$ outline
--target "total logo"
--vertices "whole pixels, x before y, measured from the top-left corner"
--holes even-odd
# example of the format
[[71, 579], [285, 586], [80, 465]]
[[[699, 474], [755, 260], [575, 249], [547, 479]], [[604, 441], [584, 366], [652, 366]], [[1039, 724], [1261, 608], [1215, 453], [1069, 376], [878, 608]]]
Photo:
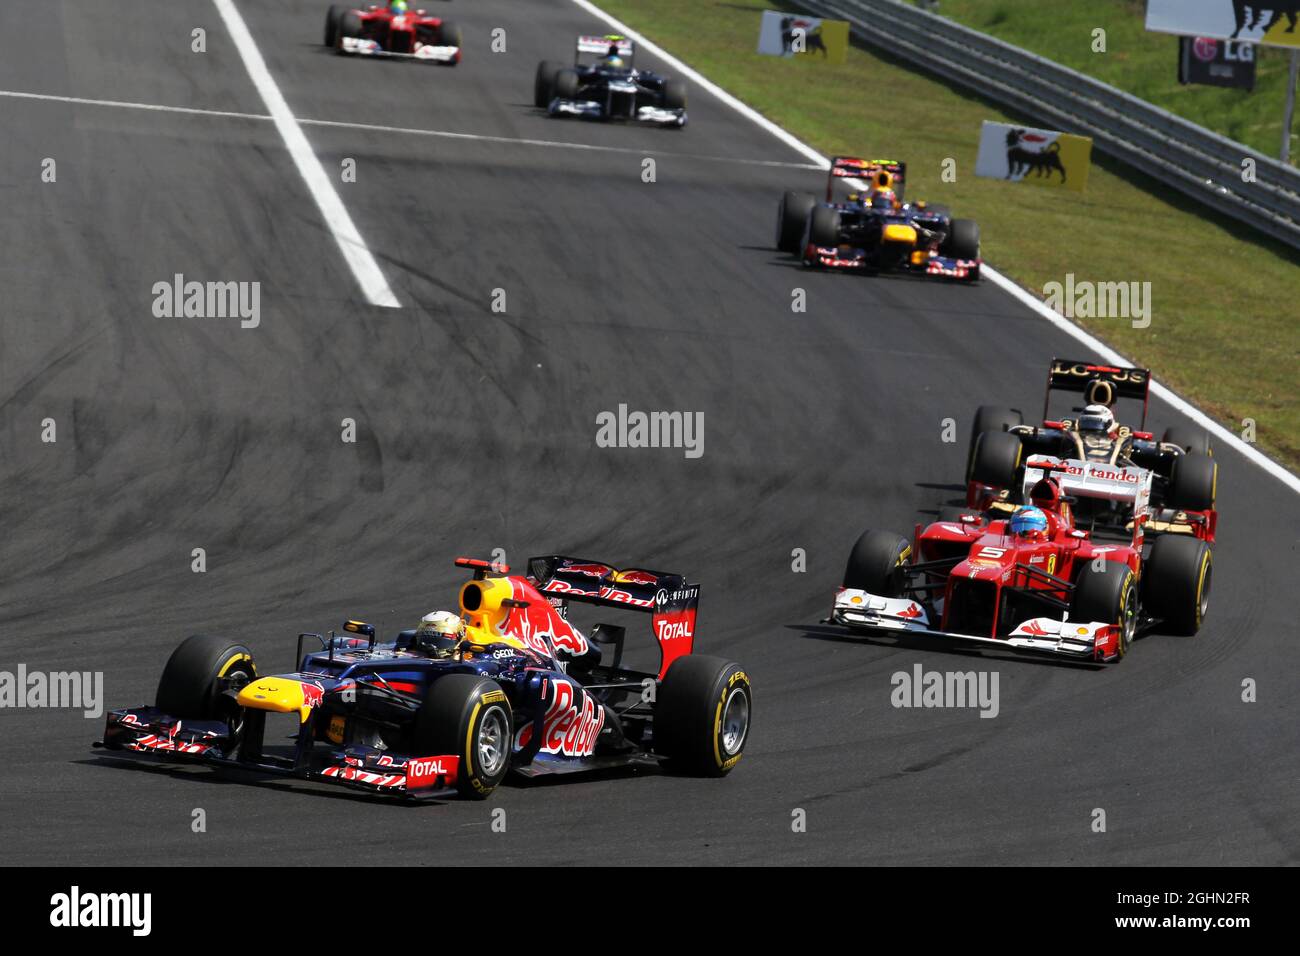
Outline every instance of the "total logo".
[[412, 758], [406, 763], [406, 785], [408, 790], [433, 786], [439, 777], [447, 778], [449, 783], [454, 779], [460, 758], [453, 756], [436, 756], [438, 757]]
[[655, 623], [657, 639], [661, 642], [684, 638], [693, 640], [693, 631], [694, 623], [693, 616], [685, 616], [675, 619], [656, 619]]

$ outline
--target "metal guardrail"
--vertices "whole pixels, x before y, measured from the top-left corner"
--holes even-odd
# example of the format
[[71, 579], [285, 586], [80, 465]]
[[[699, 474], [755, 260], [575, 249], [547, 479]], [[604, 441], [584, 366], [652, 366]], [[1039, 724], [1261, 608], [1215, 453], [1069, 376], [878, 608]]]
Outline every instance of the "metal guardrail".
[[[1300, 171], [1095, 79], [900, 0], [797, 0], [798, 5], [820, 17], [847, 20], [855, 38], [950, 80], [1055, 129], [1092, 137], [1095, 147], [1216, 210], [1241, 221], [1296, 248], [1300, 248]], [[1254, 162], [1254, 183], [1242, 179], [1246, 159]]]

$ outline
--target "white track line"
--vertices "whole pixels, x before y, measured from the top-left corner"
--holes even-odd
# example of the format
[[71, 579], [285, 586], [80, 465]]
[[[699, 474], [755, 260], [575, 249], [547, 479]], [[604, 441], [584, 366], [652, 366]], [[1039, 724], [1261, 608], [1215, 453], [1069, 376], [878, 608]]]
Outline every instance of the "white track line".
[[[823, 168], [829, 168], [829, 159], [812, 147], [777, 125], [629, 26], [586, 0], [570, 0], [577, 6], [637, 43], [697, 85], [711, 93], [726, 105], [750, 120]], [[1191, 403], [1158, 382], [1153, 381], [1151, 392], [1203, 427], [1296, 493], [1300, 493], [1300, 478], [1220, 424]], [[1106, 361], [1126, 366], [1133, 363], [1082, 328], [1069, 321], [1009, 278], [985, 264], [982, 274], [1017, 300], [1090, 349]]]
[[341, 252], [371, 305], [391, 308], [402, 307], [361, 236], [324, 168], [313, 152], [302, 130], [270, 73], [256, 44], [233, 0], [212, 0], [243, 61], [250, 78], [258, 91], [299, 172], [313, 197]]
[[[299, 126], [309, 126], [492, 143], [643, 156], [659, 156], [675, 159], [794, 169], [818, 169], [825, 168], [815, 163], [804, 163], [665, 151], [491, 135], [307, 118], [296, 118]], [[133, 102], [0, 90], [0, 98], [25, 99], [83, 105], [267, 122], [273, 119], [271, 115], [223, 111]]]

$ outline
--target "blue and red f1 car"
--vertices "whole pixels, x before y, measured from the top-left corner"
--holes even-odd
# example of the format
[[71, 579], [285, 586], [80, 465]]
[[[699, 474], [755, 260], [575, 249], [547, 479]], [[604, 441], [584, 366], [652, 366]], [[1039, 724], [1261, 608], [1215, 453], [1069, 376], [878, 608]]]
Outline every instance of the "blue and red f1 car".
[[[452, 630], [407, 629], [381, 644], [372, 625], [349, 620], [342, 634], [299, 634], [294, 673], [263, 676], [247, 646], [229, 639], [196, 634], [180, 644], [163, 669], [155, 704], [109, 712], [101, 747], [125, 755], [146, 755], [332, 782], [376, 792], [414, 797], [457, 794], [475, 799], [489, 796], [510, 770], [527, 777], [664, 761], [690, 774], [724, 776], [740, 761], [748, 734], [752, 699], [749, 677], [734, 661], [692, 654], [699, 588], [682, 576], [560, 556], [531, 558], [528, 575], [509, 575], [509, 568], [473, 558], [456, 561], [474, 574], [459, 590], [459, 613], [444, 612]], [[661, 655], [657, 673], [622, 667], [625, 628], [598, 623], [586, 634], [568, 620], [574, 602], [648, 613]], [[287, 736], [266, 732], [277, 720], [286, 723]], [[303, 654], [308, 639], [321, 647]]]

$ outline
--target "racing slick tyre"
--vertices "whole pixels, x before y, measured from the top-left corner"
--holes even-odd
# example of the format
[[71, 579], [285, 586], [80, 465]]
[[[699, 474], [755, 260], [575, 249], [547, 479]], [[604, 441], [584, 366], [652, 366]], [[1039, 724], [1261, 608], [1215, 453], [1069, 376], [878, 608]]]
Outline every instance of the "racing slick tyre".
[[1208, 543], [1194, 537], [1170, 534], [1156, 537], [1143, 569], [1141, 586], [1144, 606], [1151, 615], [1162, 619], [1170, 632], [1191, 636], [1197, 633], [1207, 612], [1212, 574], [1212, 553]]
[[838, 246], [840, 230], [840, 212], [832, 206], [822, 205], [815, 205], [807, 221], [805, 232], [805, 246], [809, 244], [828, 247]]
[[995, 431], [985, 431], [976, 438], [971, 461], [970, 480], [1001, 489], [1008, 489], [1014, 494], [1017, 489], [1023, 450], [1019, 436], [1007, 432]]
[[362, 36], [364, 28], [360, 17], [354, 10], [343, 13], [339, 21], [336, 36], [336, 44], [339, 37], [358, 38]]
[[1098, 622], [1118, 626], [1120, 633], [1116, 654], [1122, 658], [1127, 653], [1136, 635], [1138, 619], [1138, 598], [1137, 579], [1126, 563], [1105, 561], [1099, 568], [1091, 562], [1085, 563], [1075, 582], [1075, 588], [1071, 601], [1069, 618], [1071, 622], [1083, 623]]
[[701, 776], [720, 777], [731, 771], [741, 758], [750, 725], [752, 692], [748, 677], [738, 664], [716, 657], [700, 655], [685, 655], [673, 661], [658, 688], [654, 706], [654, 728], [655, 752], [666, 758], [670, 767]]
[[462, 46], [462, 35], [460, 27], [452, 21], [443, 20], [440, 25], [439, 30], [439, 44], [445, 46], [454, 46], [458, 48]]
[[685, 109], [687, 101], [687, 95], [688, 91], [686, 82], [679, 78], [669, 78], [664, 81], [662, 92], [664, 109]]
[[223, 690], [228, 687], [236, 690], [257, 677], [256, 665], [251, 651], [245, 646], [226, 638], [210, 635], [194, 635], [185, 639], [170, 656], [161, 676], [156, 697], [156, 708], [172, 716], [194, 720], [220, 719], [231, 715], [222, 708]]
[[457, 755], [459, 759], [456, 787], [462, 798], [481, 799], [488, 797], [504, 778], [509, 768], [512, 740], [512, 715], [510, 705], [501, 686], [494, 681], [471, 674], [449, 674], [433, 680], [415, 717], [412, 735], [413, 756]]
[[786, 190], [778, 207], [775, 246], [779, 251], [797, 255], [800, 251], [799, 245], [807, 226], [808, 217], [816, 203], [816, 198], [810, 194]]
[[968, 452], [967, 473], [967, 481], [970, 481], [976, 442], [980, 434], [987, 431], [1000, 432], [1007, 431], [1008, 427], [1023, 425], [1023, 416], [1019, 412], [1009, 408], [996, 406], [980, 406], [977, 410], [971, 429]]
[[563, 69], [556, 75], [553, 86], [554, 95], [564, 99], [571, 99], [577, 96], [580, 84], [578, 73], [571, 69]]
[[534, 98], [534, 106], [544, 109], [548, 107], [554, 94], [554, 87], [556, 78], [560, 72], [566, 68], [564, 64], [552, 61], [541, 61], [538, 66], [535, 79]]
[[951, 258], [971, 260], [979, 258], [980, 248], [980, 231], [977, 222], [967, 219], [952, 219], [949, 232], [940, 248], [940, 254]]
[[1203, 511], [1214, 507], [1217, 482], [1217, 462], [1205, 454], [1188, 454], [1175, 457], [1166, 493], [1166, 505], [1181, 510]]
[[327, 12], [324, 34], [324, 46], [333, 48], [337, 40], [340, 23], [347, 8], [332, 3]]
[[851, 551], [844, 574], [843, 587], [865, 591], [878, 596], [887, 597], [901, 597], [904, 583], [902, 569], [910, 552], [909, 542], [896, 534], [882, 531], [867, 530], [861, 535]]
[[1212, 445], [1208, 435], [1204, 430], [1183, 426], [1175, 426], [1166, 429], [1163, 438], [1163, 442], [1177, 445], [1182, 448], [1185, 453], [1213, 456]]

